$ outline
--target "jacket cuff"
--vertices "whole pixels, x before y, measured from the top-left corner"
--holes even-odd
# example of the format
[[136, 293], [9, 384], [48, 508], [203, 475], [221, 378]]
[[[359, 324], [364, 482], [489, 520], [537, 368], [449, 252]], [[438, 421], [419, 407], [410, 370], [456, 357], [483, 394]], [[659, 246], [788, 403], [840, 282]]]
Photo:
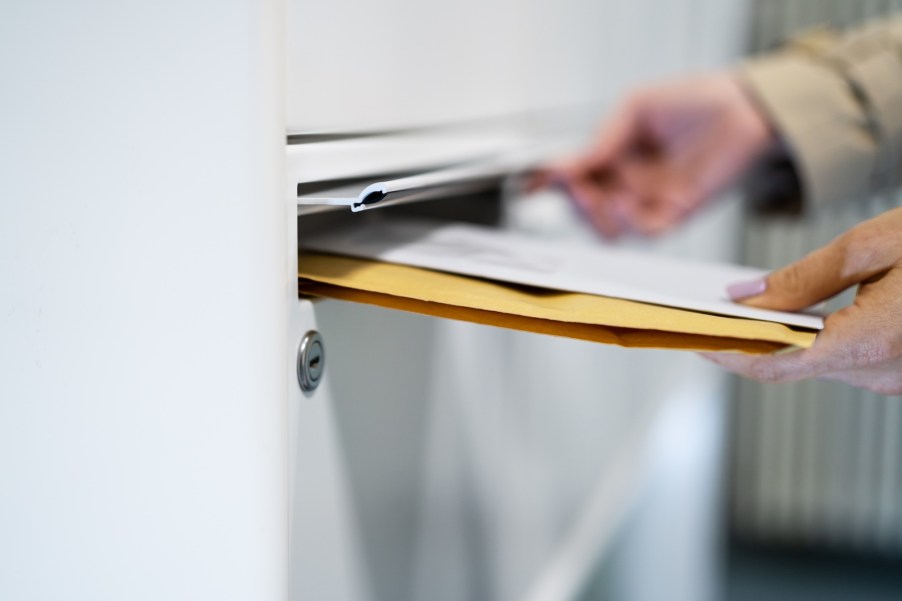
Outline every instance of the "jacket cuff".
[[867, 115], [848, 84], [841, 75], [828, 66], [805, 57], [787, 53], [769, 56], [749, 62], [740, 68], [739, 76], [770, 118], [788, 150], [798, 172], [806, 208], [818, 207], [866, 195], [872, 190], [878, 150]]

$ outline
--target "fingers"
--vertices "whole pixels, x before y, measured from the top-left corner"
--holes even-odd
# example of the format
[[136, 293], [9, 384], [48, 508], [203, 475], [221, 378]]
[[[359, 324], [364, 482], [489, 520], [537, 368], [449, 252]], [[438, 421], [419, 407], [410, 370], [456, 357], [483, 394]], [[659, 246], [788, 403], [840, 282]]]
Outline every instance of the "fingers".
[[593, 174], [610, 169], [620, 156], [626, 153], [634, 143], [639, 124], [637, 116], [639, 111], [638, 99], [632, 98], [623, 102], [602, 125], [588, 149], [579, 155], [571, 157], [550, 165], [544, 169], [546, 176], [544, 180], [548, 183], [558, 180], [569, 182], [576, 179], [588, 178]]
[[854, 303], [828, 316], [813, 346], [807, 350], [761, 357], [719, 354], [706, 354], [708, 359], [739, 374], [764, 381], [779, 382], [815, 377], [841, 381], [883, 394], [902, 394], [902, 257], [902, 209], [894, 209], [858, 226], [801, 260], [771, 274], [762, 281], [740, 283], [729, 288], [733, 299], [743, 298], [747, 304], [765, 308], [796, 310], [825, 299], [855, 284], [860, 284]]
[[622, 234], [635, 232], [647, 236], [656, 236], [670, 231], [687, 218], [700, 203], [699, 199], [688, 192], [686, 186], [675, 180], [665, 169], [635, 161], [628, 161], [617, 165], [610, 174], [591, 173], [585, 176], [556, 180], [557, 184], [565, 191], [583, 215], [606, 237], [615, 237]]
[[599, 130], [594, 143], [583, 155], [565, 160], [546, 168], [544, 180], [547, 184], [558, 184], [566, 191], [580, 211], [605, 238], [615, 238], [626, 233], [635, 232], [645, 235], [658, 235], [673, 228], [681, 220], [684, 210], [673, 202], [674, 195], [663, 189], [657, 175], [658, 165], [653, 170], [643, 166], [655, 162], [652, 157], [639, 155], [635, 152], [639, 142], [643, 97], [641, 93], [637, 93], [623, 102]]
[[627, 153], [635, 144], [639, 127], [639, 116], [641, 109], [641, 101], [638, 94], [634, 94], [623, 102], [602, 125], [595, 137], [595, 141], [585, 158], [587, 163], [597, 168], [602, 168], [613, 162], [619, 157]]
[[703, 357], [728, 370], [742, 376], [764, 382], [777, 383], [797, 381], [812, 378], [838, 381], [885, 395], [902, 395], [902, 359], [896, 358], [864, 367], [842, 368], [843, 364], [857, 364], [857, 360], [844, 351], [847, 345], [839, 344], [824, 352], [818, 352], [812, 349], [781, 354], [760, 356], [725, 353], [699, 353]]
[[539, 168], [523, 175], [520, 181], [520, 190], [526, 193], [534, 193], [551, 185], [554, 181], [553, 177], [547, 168]]
[[[854, 303], [829, 315], [813, 346], [808, 350], [762, 357], [745, 357], [737, 355], [707, 354], [708, 358], [724, 367], [742, 375], [763, 381], [782, 382], [814, 377], [840, 381], [883, 394], [902, 394], [902, 299], [902, 271], [894, 267], [878, 278], [870, 278], [859, 287]], [[856, 268], [853, 273], [866, 274], [872, 270]], [[878, 265], [873, 252], [867, 256]], [[864, 265], [864, 259], [853, 261], [856, 265]], [[859, 257], [856, 251], [849, 256]]]
[[814, 354], [809, 350], [800, 350], [781, 354], [763, 355], [749, 355], [734, 353], [700, 353], [701, 356], [737, 374], [760, 381], [771, 382], [783, 382], [796, 381], [818, 376], [825, 372], [822, 364], [814, 358]]
[[724, 353], [704, 353], [706, 358], [731, 371], [749, 378], [769, 382], [786, 382], [815, 377], [839, 379], [838, 374], [859, 369], [886, 360], [880, 354], [876, 338], [861, 319], [862, 313], [854, 307], [847, 307], [832, 314], [826, 319], [824, 328], [818, 335], [813, 346], [807, 349], [764, 355], [747, 355]]
[[839, 381], [856, 387], [863, 388], [882, 395], [902, 395], [902, 364], [898, 363], [889, 369], [858, 370], [825, 375], [824, 379]]
[[583, 179], [577, 179], [570, 182], [561, 184], [577, 209], [593, 226], [603, 237], [614, 239], [626, 232], [629, 228], [624, 208], [629, 202], [626, 198], [624, 192], [613, 186], [605, 186], [593, 181], [587, 181]]
[[890, 268], [894, 260], [891, 255], [874, 251], [873, 246], [861, 240], [868, 235], [853, 230], [800, 260], [770, 274], [763, 280], [737, 283], [728, 288], [728, 293], [732, 299], [754, 307], [786, 311], [798, 311], [827, 299], [852, 286], [876, 277]]
[[620, 166], [618, 171], [633, 201], [624, 210], [631, 229], [646, 236], [657, 236], [670, 231], [687, 218], [702, 201], [700, 197], [688, 184], [686, 174], [675, 171], [672, 163], [646, 158], [632, 158], [627, 160]]

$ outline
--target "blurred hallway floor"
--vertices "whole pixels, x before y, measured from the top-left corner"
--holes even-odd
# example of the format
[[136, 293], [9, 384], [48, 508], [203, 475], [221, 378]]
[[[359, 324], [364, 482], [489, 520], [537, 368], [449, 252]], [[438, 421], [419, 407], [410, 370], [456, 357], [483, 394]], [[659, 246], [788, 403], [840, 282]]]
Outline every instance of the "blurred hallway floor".
[[727, 574], [725, 601], [902, 601], [902, 560], [850, 558], [843, 556], [743, 547], [733, 547], [730, 551]]

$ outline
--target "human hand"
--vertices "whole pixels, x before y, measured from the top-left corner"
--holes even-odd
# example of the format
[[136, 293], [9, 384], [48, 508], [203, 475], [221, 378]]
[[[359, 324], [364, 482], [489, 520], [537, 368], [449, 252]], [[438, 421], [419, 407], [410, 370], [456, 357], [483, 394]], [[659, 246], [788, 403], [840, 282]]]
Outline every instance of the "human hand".
[[706, 201], [733, 181], [775, 144], [776, 137], [765, 117], [731, 73], [721, 73], [687, 78], [642, 89], [631, 95], [602, 127], [590, 148], [582, 155], [549, 167], [539, 176], [538, 184], [561, 184], [601, 234], [612, 238], [631, 232], [647, 235], [660, 235], [683, 221]]
[[854, 285], [860, 285], [854, 303], [828, 316], [823, 329], [810, 349], [775, 355], [755, 356], [721, 353], [705, 353], [705, 357], [732, 371], [758, 380], [778, 382], [815, 378], [838, 380], [879, 393], [891, 395], [902, 394], [902, 208], [897, 208], [857, 226], [801, 260], [771, 274], [764, 280], [740, 283], [730, 287], [730, 296], [750, 306], [787, 311], [799, 310], [826, 299]]

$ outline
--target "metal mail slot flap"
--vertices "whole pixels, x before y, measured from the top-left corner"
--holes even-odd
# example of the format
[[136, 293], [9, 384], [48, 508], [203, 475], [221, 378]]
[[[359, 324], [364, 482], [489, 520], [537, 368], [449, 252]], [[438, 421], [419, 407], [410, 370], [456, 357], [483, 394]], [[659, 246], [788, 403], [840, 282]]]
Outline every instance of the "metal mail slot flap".
[[530, 128], [516, 121], [512, 124], [507, 121], [470, 124], [451, 127], [382, 133], [364, 132], [341, 134], [296, 134], [289, 136], [286, 157], [289, 189], [297, 197], [298, 215], [345, 208], [355, 212], [497, 188], [509, 177], [528, 171], [579, 145], [585, 133], [586, 128], [560, 125], [560, 119], [530, 121]]

